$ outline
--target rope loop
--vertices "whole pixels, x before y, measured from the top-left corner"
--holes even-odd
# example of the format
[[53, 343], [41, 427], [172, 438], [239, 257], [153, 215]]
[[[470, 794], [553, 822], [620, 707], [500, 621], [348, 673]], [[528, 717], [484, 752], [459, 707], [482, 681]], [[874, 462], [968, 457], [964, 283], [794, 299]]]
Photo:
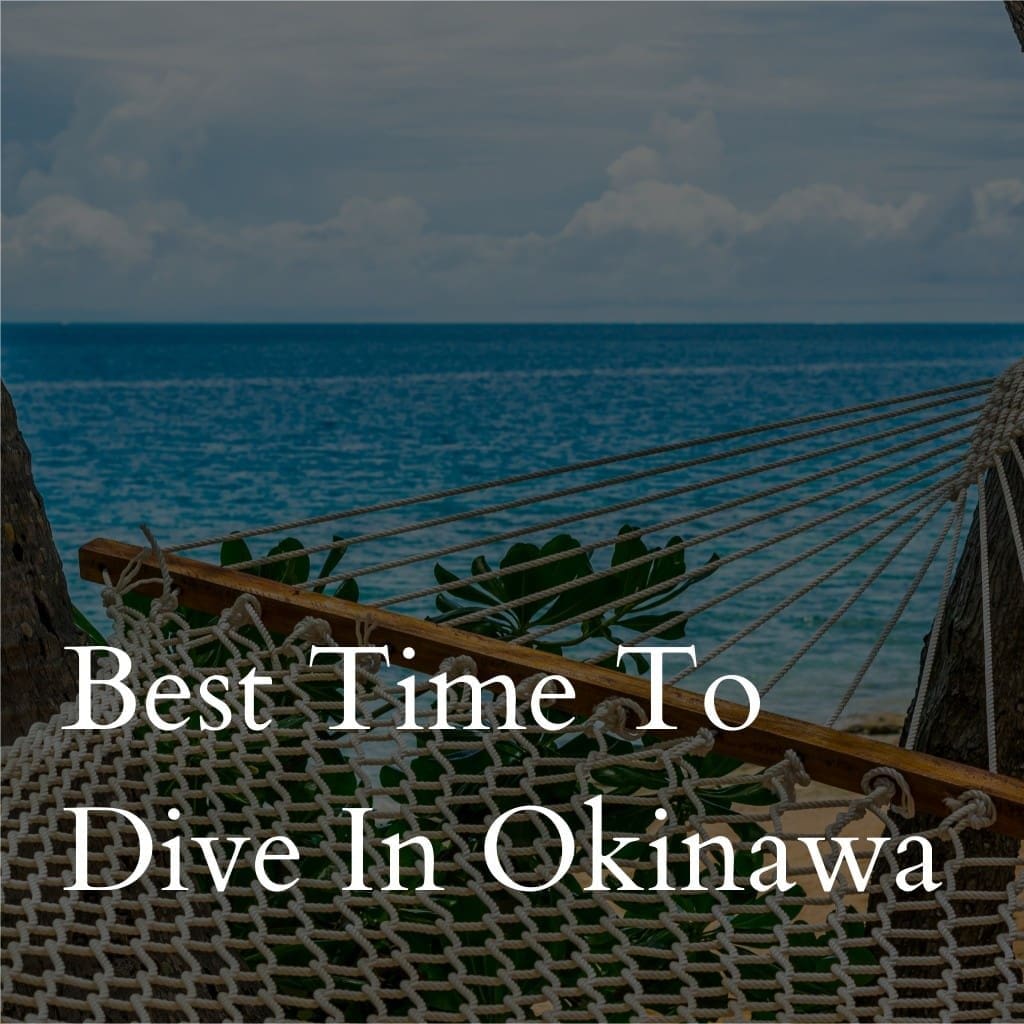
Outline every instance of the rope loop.
[[[293, 632], [292, 637], [308, 640], [312, 644], [319, 644], [328, 645], [332, 643], [333, 639], [330, 626], [324, 619], [309, 616], [302, 619], [296, 626]], [[245, 610], [247, 614], [251, 614], [252, 605], [248, 605]], [[258, 603], [252, 598], [258, 615]], [[235, 603], [237, 608], [244, 598]]]
[[163, 586], [163, 591], [160, 596], [153, 599], [151, 607], [158, 621], [175, 613], [178, 609], [178, 595], [172, 580], [163, 550], [158, 543], [148, 525], [141, 524], [140, 529], [149, 543], [153, 558], [157, 561]]
[[892, 812], [904, 818], [911, 818], [915, 812], [915, 803], [912, 792], [904, 776], [894, 768], [880, 766], [867, 771], [861, 781], [862, 791], [869, 796], [878, 792], [882, 802], [888, 802]]
[[764, 773], [764, 785], [770, 789], [773, 782], [781, 786], [788, 802], [794, 802], [796, 798], [796, 791], [809, 785], [811, 780], [803, 764], [802, 760], [794, 750], [788, 748], [782, 760], [766, 769]]
[[637, 727], [645, 718], [644, 710], [637, 702], [629, 698], [613, 697], [599, 703], [592, 711], [584, 726], [584, 733], [594, 739], [601, 732], [611, 732], [625, 739], [640, 739], [641, 733]]
[[439, 674], [446, 674], [450, 678], [469, 675], [470, 676], [477, 677], [477, 664], [471, 656], [465, 655], [453, 655], [442, 660], [438, 669]]
[[[360, 647], [370, 646], [371, 636], [375, 629], [375, 623], [369, 620], [361, 620], [355, 622], [354, 632], [356, 645]], [[376, 674], [380, 669], [383, 663], [382, 655], [375, 654], [364, 654], [358, 656], [357, 661], [358, 670], [371, 676]]]
[[977, 830], [988, 828], [995, 823], [997, 815], [991, 797], [979, 790], [968, 790], [958, 796], [947, 798], [944, 802], [951, 812], [941, 825], [943, 833], [952, 834], [961, 826]]

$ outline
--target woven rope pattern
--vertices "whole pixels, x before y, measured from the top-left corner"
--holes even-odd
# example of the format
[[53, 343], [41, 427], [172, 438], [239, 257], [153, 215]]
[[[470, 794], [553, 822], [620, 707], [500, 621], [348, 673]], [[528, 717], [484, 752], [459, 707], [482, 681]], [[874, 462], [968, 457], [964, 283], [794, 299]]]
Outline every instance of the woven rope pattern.
[[1024, 420], [1024, 358], [1007, 369], [996, 379], [980, 413], [971, 437], [970, 449], [963, 472], [963, 479], [968, 482], [998, 463], [1004, 455], [1010, 451], [1015, 439], [1020, 437]]
[[[866, 779], [861, 795], [814, 790], [795, 757], [760, 772], [716, 759], [708, 733], [647, 747], [630, 738], [616, 704], [567, 731], [398, 733], [396, 687], [367, 664], [361, 674], [360, 718], [375, 725], [366, 733], [327, 732], [340, 707], [335, 668], [307, 668], [309, 645], [329, 641], [325, 623], [306, 619], [287, 637], [270, 636], [251, 597], [241, 599], [211, 626], [190, 627], [167, 590], [146, 615], [124, 603], [137, 581], [130, 577], [107, 594], [117, 645], [133, 653], [138, 691], [167, 671], [195, 681], [222, 667], [235, 680], [254, 667], [275, 680], [258, 698], [274, 724], [261, 734], [241, 729], [241, 703], [231, 699], [238, 729], [157, 734], [140, 726], [95, 734], [61, 731], [72, 710], [36, 727], [12, 749], [5, 774], [4, 1008], [8, 1018], [87, 1020], [578, 1020], [675, 1019], [867, 1020], [893, 1017], [1014, 1020], [1024, 1014], [1022, 903], [1024, 859], [982, 860], [965, 851], [972, 833], [992, 819], [982, 796], [966, 793], [929, 837], [945, 852], [944, 889], [908, 902], [894, 891], [895, 859], [887, 852], [866, 897], [853, 892], [847, 880], [822, 893], [804, 860], [790, 869], [801, 889], [751, 902], [751, 892], [584, 892], [575, 873], [544, 893], [522, 895], [500, 886], [483, 865], [482, 837], [488, 821], [507, 807], [536, 803], [562, 814], [575, 831], [580, 871], [588, 872], [591, 849], [582, 801], [601, 793], [609, 836], [641, 834], [664, 806], [672, 872], [689, 873], [681, 837], [727, 835], [744, 851], [761, 831], [786, 839], [823, 833], [807, 816], [825, 815], [828, 835], [900, 834], [898, 807], [912, 799], [900, 777], [884, 770]], [[290, 835], [301, 849], [301, 883], [285, 894], [265, 893], [241, 867], [224, 894], [212, 891], [193, 844], [185, 843], [185, 872], [196, 892], [161, 892], [169, 874], [160, 861], [140, 883], [112, 894], [70, 893], [71, 805], [132, 808], [151, 823], [158, 843], [177, 835]], [[437, 877], [445, 892], [379, 891], [387, 880], [386, 850], [371, 841], [366, 850], [370, 892], [349, 892], [351, 833], [343, 808], [368, 808], [372, 832], [428, 835], [438, 850]], [[527, 885], [549, 877], [560, 853], [552, 828], [542, 820], [509, 833], [502, 860]], [[134, 834], [105, 818], [90, 843], [92, 875], [118, 879], [134, 864]], [[1004, 881], [989, 891], [958, 890], [958, 878], [980, 867], [994, 869]], [[637, 855], [617, 859], [638, 880], [651, 872], [650, 847], [636, 843]], [[721, 884], [721, 867], [710, 854], [704, 864], [706, 885]], [[402, 865], [407, 885], [419, 885], [420, 869], [413, 859]], [[470, 705], [460, 701], [450, 713], [454, 723], [468, 722]], [[166, 820], [172, 806], [185, 812], [177, 824]], [[737, 881], [749, 870], [740, 853]]]

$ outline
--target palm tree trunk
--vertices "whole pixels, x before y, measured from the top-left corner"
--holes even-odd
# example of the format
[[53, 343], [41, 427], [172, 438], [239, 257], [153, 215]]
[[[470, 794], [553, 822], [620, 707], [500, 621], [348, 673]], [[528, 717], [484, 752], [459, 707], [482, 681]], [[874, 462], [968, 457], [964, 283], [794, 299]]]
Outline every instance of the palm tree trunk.
[[30, 454], [19, 429], [13, 402], [5, 385], [0, 385], [2, 392], [2, 557], [3, 599], [0, 605], [2, 697], [0, 704], [0, 741], [6, 747], [34, 723], [49, 718], [64, 701], [74, 698], [74, 663], [63, 647], [82, 642], [74, 624], [68, 590], [43, 503], [33, 481]]
[[[945, 606], [930, 683], [924, 703], [916, 749], [967, 764], [988, 767], [988, 743], [986, 726], [980, 525], [976, 510]], [[999, 772], [1024, 779], [1024, 578], [1010, 527], [1010, 513], [997, 472], [990, 469], [985, 480], [996, 735]], [[893, 928], [930, 929], [931, 937], [892, 940], [900, 956], [936, 957], [945, 943], [937, 928], [945, 914], [892, 907]], [[958, 956], [964, 968], [989, 966], [998, 951], [997, 940], [1005, 925], [984, 923], [957, 926], [955, 932], [958, 948], [976, 947], [976, 954]], [[1015, 858], [1019, 853], [1021, 842], [990, 829], [966, 830], [961, 834], [966, 857]], [[1004, 891], [1015, 875], [1012, 867], [968, 866], [957, 871], [956, 888], [962, 894]], [[1012, 452], [1003, 456], [1003, 465], [1017, 519], [1024, 515], [1024, 475]], [[941, 819], [921, 812], [899, 826], [902, 834], [921, 833], [935, 828]], [[957, 918], [992, 915], [992, 902], [957, 901]], [[952, 845], [934, 843], [936, 870], [954, 853]], [[912, 970], [916, 978], [939, 977], [943, 964], [932, 967], [916, 966]], [[992, 985], [991, 979], [959, 980], [958, 989], [965, 991]], [[916, 702], [920, 699], [920, 677], [918, 691], [910, 708], [901, 742], [905, 742]], [[926, 636], [921, 661], [923, 667], [929, 640]]]

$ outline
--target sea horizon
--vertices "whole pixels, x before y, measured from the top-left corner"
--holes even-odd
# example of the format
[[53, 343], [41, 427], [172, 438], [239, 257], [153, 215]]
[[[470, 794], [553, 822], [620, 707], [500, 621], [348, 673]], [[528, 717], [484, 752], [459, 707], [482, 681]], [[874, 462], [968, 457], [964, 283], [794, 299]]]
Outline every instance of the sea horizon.
[[[143, 522], [165, 546], [212, 535], [702, 436], [995, 375], [1024, 353], [1023, 324], [589, 324], [261, 324], [4, 324], [4, 366], [74, 600], [92, 619], [103, 620], [99, 589], [77, 578], [76, 548], [96, 535], [140, 542]], [[922, 596], [889, 646], [896, 654], [865, 681], [861, 701], [865, 710], [901, 711], [910, 697], [931, 608]], [[807, 657], [775, 709], [808, 717], [824, 709], [815, 673], [836, 671], [836, 661]], [[869, 646], [906, 578], [896, 574], [891, 585], [843, 622], [850, 652]], [[753, 657], [778, 658], [799, 636], [788, 629], [763, 642]], [[710, 614], [693, 628], [706, 647], [724, 626]], [[641, 526], [659, 516], [642, 508], [622, 519]], [[549, 505], [552, 517], [581, 508], [579, 499]], [[643, 494], [638, 483], [613, 495], [627, 500]], [[430, 538], [441, 545], [452, 536], [440, 530]], [[422, 583], [411, 568], [402, 585]]]

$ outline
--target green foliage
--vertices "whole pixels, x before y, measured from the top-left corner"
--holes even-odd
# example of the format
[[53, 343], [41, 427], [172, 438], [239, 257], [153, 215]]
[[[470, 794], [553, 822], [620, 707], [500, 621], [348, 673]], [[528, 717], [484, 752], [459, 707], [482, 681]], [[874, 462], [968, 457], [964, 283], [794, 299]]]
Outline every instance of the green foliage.
[[[264, 558], [279, 556], [292, 552], [298, 552], [293, 557], [266, 564], [242, 568], [242, 572], [294, 586], [305, 584], [310, 580], [311, 562], [309, 555], [302, 553], [307, 546], [293, 536], [279, 542], [269, 550]], [[220, 564], [225, 568], [253, 561], [254, 557], [246, 541], [240, 537], [223, 542], [220, 553]], [[330, 549], [316, 578], [322, 581], [335, 574], [337, 567], [348, 550], [341, 536], [333, 535], [334, 546]], [[344, 579], [334, 587], [331, 596], [353, 601], [359, 601], [359, 588], [355, 579], [349, 577]], [[312, 589], [318, 593], [326, 592], [327, 584], [319, 583]]]
[[[499, 563], [500, 575], [477, 581], [471, 578], [495, 572], [483, 555], [471, 562], [470, 575], [459, 587], [460, 576], [438, 562], [433, 572], [438, 583], [450, 587], [435, 598], [439, 613], [431, 621], [448, 624], [470, 613], [488, 613], [461, 626], [468, 631], [503, 640], [518, 639], [561, 622], [582, 619], [577, 624], [533, 645], [558, 654], [589, 642], [600, 641], [616, 648], [629, 640], [622, 632], [649, 635], [668, 642], [684, 637], [687, 619], [679, 617], [678, 600], [689, 587], [715, 572], [717, 557], [714, 553], [697, 574], [680, 580], [688, 570], [681, 538], [672, 536], [664, 548], [649, 547], [629, 523], [621, 527], [607, 567], [595, 570], [590, 553], [572, 536], [560, 533], [540, 547], [529, 542], [512, 545]], [[647, 660], [639, 655], [630, 655], [638, 672], [647, 672]], [[563, 556], [540, 566], [529, 564], [555, 554]], [[643, 598], [639, 595], [661, 584], [665, 588]], [[615, 668], [615, 654], [600, 663]], [[598, 607], [606, 610], [591, 615]]]
[[74, 624], [89, 640], [94, 645], [104, 646], [106, 641], [102, 634], [81, 610], [76, 606], [72, 604], [72, 615]]

